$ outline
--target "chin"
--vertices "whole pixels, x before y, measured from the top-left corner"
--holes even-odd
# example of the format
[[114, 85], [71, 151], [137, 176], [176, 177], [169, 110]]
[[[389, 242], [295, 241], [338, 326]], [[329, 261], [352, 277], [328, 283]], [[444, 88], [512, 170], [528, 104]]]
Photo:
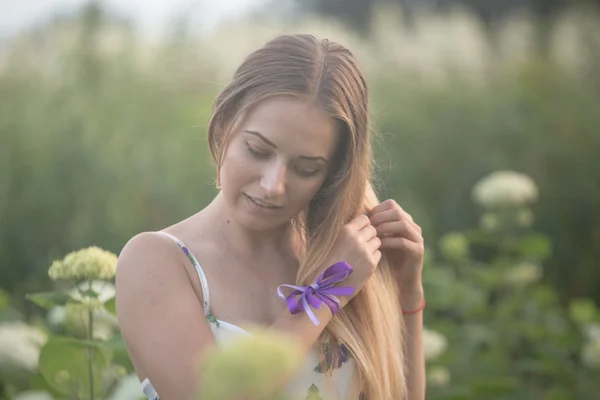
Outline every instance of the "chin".
[[250, 230], [258, 231], [262, 231], [262, 232], [280, 228], [287, 224], [291, 220], [289, 218], [282, 220], [279, 218], [267, 217], [269, 216], [261, 217], [252, 215], [248, 215], [246, 212], [241, 211], [236, 213], [236, 219], [241, 225]]

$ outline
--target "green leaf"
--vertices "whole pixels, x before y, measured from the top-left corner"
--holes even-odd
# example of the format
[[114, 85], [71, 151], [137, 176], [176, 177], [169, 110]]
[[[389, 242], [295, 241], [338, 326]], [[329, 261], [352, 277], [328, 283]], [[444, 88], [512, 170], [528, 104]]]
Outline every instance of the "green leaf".
[[63, 398], [62, 393], [58, 391], [51, 385], [48, 382], [42, 375], [39, 371], [38, 372], [30, 376], [28, 380], [29, 389], [39, 391], [45, 391], [49, 393], [53, 398], [58, 399]]
[[133, 367], [126, 345], [121, 335], [118, 331], [108, 340], [75, 340], [74, 345], [77, 346], [90, 347], [98, 349], [105, 352], [105, 354], [110, 354], [110, 358], [113, 362], [124, 366], [129, 369], [132, 369]]
[[516, 248], [520, 255], [528, 258], [532, 258], [538, 260], [544, 260], [548, 258], [551, 254], [551, 243], [549, 239], [544, 235], [540, 234], [533, 234], [520, 238], [519, 239]]
[[92, 347], [103, 350], [110, 351], [121, 351], [126, 350], [125, 342], [120, 334], [115, 334], [108, 340], [77, 340], [77, 344], [88, 347]]
[[27, 294], [26, 298], [41, 307], [48, 310], [56, 306], [61, 306], [65, 305], [70, 302], [76, 303], [69, 294], [62, 292], [42, 292], [44, 293]]
[[1, 289], [0, 290], [0, 311], [1, 311], [6, 308], [10, 305], [10, 298], [9, 294], [5, 291]]
[[106, 349], [112, 350], [112, 362], [124, 366], [128, 370], [133, 370], [133, 365], [126, 346], [121, 334], [117, 331], [109, 340], [105, 342]]
[[320, 394], [318, 387], [313, 384], [309, 387], [308, 394], [305, 400], [323, 400], [323, 398]]
[[488, 378], [478, 378], [471, 381], [470, 386], [473, 393], [480, 398], [484, 396], [497, 396], [513, 392], [518, 386], [518, 381], [509, 377], [492, 377]]
[[82, 291], [82, 295], [85, 296], [92, 298], [98, 298], [98, 293], [91, 289], [87, 289]]
[[89, 373], [89, 360], [91, 359], [92, 378], [94, 383], [94, 394], [100, 396], [103, 389], [101, 385], [104, 374], [109, 365], [107, 353], [94, 345], [68, 337], [51, 337], [41, 350], [39, 366], [42, 376], [53, 388], [63, 394], [78, 398], [85, 398], [89, 397], [90, 378]]
[[104, 305], [107, 311], [116, 316], [116, 298], [114, 297], [105, 302]]
[[591, 299], [577, 299], [572, 301], [571, 302], [569, 308], [569, 314], [572, 319], [579, 324], [586, 324], [591, 322], [594, 320], [597, 313], [596, 307], [594, 303]]

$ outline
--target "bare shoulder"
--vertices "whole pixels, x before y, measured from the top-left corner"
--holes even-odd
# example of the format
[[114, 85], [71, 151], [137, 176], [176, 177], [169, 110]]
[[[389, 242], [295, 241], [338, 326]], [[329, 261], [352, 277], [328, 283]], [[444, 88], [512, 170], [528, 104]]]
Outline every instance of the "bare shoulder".
[[116, 278], [116, 305], [118, 322], [124, 339], [138, 375], [140, 379], [149, 378], [160, 395], [167, 398], [189, 398], [194, 389], [196, 373], [195, 365], [206, 349], [214, 344], [214, 339], [203, 314], [203, 307], [194, 290], [184, 264], [181, 251], [171, 239], [157, 232], [145, 232], [137, 235], [128, 241], [119, 255]]
[[177, 262], [178, 258], [174, 250], [173, 242], [163, 235], [157, 232], [143, 232], [136, 235], [128, 241], [119, 254], [117, 268], [117, 279], [121, 276], [126, 276], [131, 273], [137, 273], [152, 272], [160, 266], [160, 270], [169, 269], [173, 269], [172, 264]]
[[123, 248], [118, 258], [116, 273], [116, 279], [117, 301], [131, 295], [138, 296], [142, 294], [150, 296], [154, 293], [186, 282], [181, 279], [186, 277], [185, 268], [181, 267], [176, 247], [170, 239], [156, 232], [143, 232], [130, 239]]

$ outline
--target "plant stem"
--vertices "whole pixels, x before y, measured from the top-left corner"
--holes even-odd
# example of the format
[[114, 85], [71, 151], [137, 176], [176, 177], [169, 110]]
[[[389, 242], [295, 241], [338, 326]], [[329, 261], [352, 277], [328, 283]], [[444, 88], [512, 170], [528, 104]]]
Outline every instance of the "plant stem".
[[[93, 368], [93, 350], [90, 345], [87, 350], [88, 354], [88, 368], [89, 380], [90, 400], [94, 400], [94, 390], [93, 371], [92, 366]], [[90, 305], [88, 305], [88, 326], [87, 337], [88, 341], [93, 340], [93, 314], [92, 309]]]

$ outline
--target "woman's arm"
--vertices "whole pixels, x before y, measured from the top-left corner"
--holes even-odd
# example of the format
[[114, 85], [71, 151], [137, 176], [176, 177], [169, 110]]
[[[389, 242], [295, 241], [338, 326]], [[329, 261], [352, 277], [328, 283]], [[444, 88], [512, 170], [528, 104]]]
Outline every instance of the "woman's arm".
[[[425, 366], [422, 337], [423, 327], [423, 311], [417, 313], [404, 315], [405, 329], [405, 354], [407, 369], [407, 388], [409, 400], [425, 400]], [[408, 311], [418, 309], [423, 303], [424, 295], [422, 287], [417, 287], [413, 289], [401, 292], [400, 301], [402, 310]]]
[[119, 325], [137, 374], [140, 379], [149, 378], [156, 391], [163, 400], [190, 400], [195, 398], [197, 386], [197, 370], [198, 362], [215, 343], [209, 326], [203, 315], [202, 301], [198, 299], [179, 254], [179, 249], [161, 235], [154, 233], [142, 233], [130, 240], [120, 254], [116, 273], [116, 306]]
[[[116, 284], [117, 313], [119, 325], [137, 374], [140, 379], [148, 378], [162, 400], [192, 400], [198, 391], [198, 371], [199, 363], [209, 350], [215, 346], [215, 341], [207, 321], [203, 317], [202, 298], [198, 298], [184, 264], [188, 261], [167, 237], [154, 233], [143, 233], [130, 240], [120, 254], [117, 269]], [[333, 316], [326, 306], [314, 311], [321, 324], [315, 327], [304, 312], [293, 316], [286, 309], [271, 328], [298, 340], [303, 354], [308, 352]], [[287, 382], [273, 382], [273, 391], [280, 390]]]

